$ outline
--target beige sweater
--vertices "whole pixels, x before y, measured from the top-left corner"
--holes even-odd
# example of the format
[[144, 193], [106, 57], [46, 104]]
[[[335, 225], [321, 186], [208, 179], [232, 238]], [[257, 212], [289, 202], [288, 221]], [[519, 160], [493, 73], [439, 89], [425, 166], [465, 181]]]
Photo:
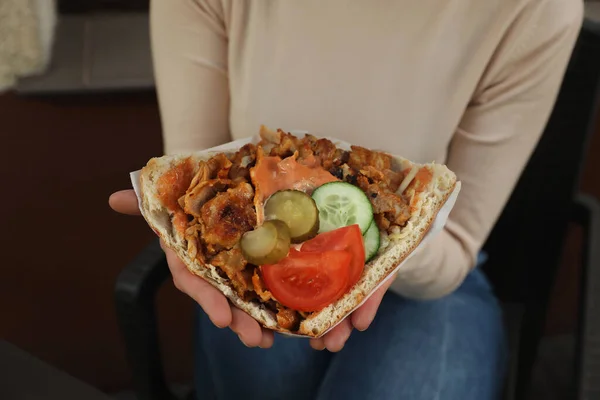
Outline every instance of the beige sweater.
[[404, 265], [391, 289], [412, 298], [436, 298], [452, 292], [475, 264], [476, 256], [508, 198], [549, 117], [584, 15], [582, 0], [326, 0], [152, 0], [151, 27], [156, 79], [162, 116], [165, 153], [202, 149], [256, 133], [260, 124], [287, 130], [298, 129], [335, 137], [375, 149], [383, 149], [415, 161], [446, 163], [462, 180], [462, 190], [445, 230]]

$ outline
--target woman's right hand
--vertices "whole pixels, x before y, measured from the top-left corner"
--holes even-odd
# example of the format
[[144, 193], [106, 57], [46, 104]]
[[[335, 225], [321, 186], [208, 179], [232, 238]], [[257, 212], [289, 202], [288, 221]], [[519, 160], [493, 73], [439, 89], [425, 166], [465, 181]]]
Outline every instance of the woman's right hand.
[[[174, 285], [181, 291], [185, 293], [197, 302], [215, 325], [220, 328], [228, 327], [238, 334], [241, 341], [248, 347], [255, 347], [268, 348], [272, 346], [274, 338], [272, 331], [262, 328], [257, 321], [238, 308], [231, 305], [223, 294], [204, 280], [190, 272], [185, 265], [178, 257], [175, 252], [168, 248], [161, 239], [161, 246], [166, 255], [167, 260], [173, 279]], [[133, 190], [124, 190], [112, 194], [109, 199], [109, 203], [112, 209], [123, 214], [132, 215], [141, 215], [138, 206], [138, 200]]]

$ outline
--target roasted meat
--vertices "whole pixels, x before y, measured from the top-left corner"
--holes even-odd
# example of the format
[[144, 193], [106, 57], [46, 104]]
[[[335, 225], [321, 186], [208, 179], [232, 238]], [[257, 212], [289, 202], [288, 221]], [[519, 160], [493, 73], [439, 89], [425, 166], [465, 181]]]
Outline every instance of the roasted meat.
[[375, 222], [380, 230], [382, 230], [386, 231], [390, 228], [391, 224], [389, 220], [386, 218], [384, 214], [380, 213], [378, 214], [374, 214], [374, 218]]
[[237, 246], [230, 250], [223, 250], [210, 260], [210, 264], [221, 269], [225, 273], [232, 283], [233, 287], [241, 297], [246, 297], [246, 292], [253, 291], [252, 276], [252, 268], [247, 267], [247, 263], [243, 256], [238, 246]]
[[231, 161], [222, 153], [219, 153], [208, 160], [199, 162], [199, 168], [190, 185], [188, 190], [196, 186], [200, 182], [218, 178], [221, 179], [227, 179], [229, 171], [232, 165]]
[[258, 268], [256, 268], [253, 273], [252, 280], [253, 286], [255, 291], [263, 302], [268, 302], [266, 301], [272, 300], [272, 296], [270, 292], [266, 289]]
[[376, 183], [380, 184], [382, 189], [388, 190], [395, 193], [404, 178], [404, 173], [391, 170], [392, 165], [391, 156], [381, 152], [373, 151], [357, 146], [352, 146], [352, 151], [349, 155], [348, 166], [354, 170], [358, 171], [369, 179], [371, 183]]
[[301, 321], [300, 316], [297, 311], [286, 308], [278, 304], [278, 311], [276, 316], [278, 324], [283, 328], [288, 330], [294, 331], [298, 329]]
[[383, 182], [387, 185], [387, 189], [395, 193], [398, 189], [402, 182], [405, 176], [402, 172], [397, 172], [390, 169], [383, 171], [384, 179], [383, 177]]
[[248, 183], [240, 183], [239, 185], [226, 191], [218, 194], [202, 206], [201, 211], [202, 237], [207, 245], [213, 245], [225, 249], [231, 249], [236, 245], [244, 233], [254, 228], [256, 224], [256, 216], [253, 205], [254, 193], [252, 186]]
[[202, 242], [200, 238], [201, 226], [197, 221], [198, 220], [193, 220], [190, 225], [186, 230], [184, 236], [187, 242], [187, 247], [188, 255], [193, 259], [197, 259], [199, 262], [204, 263], [206, 262], [206, 257], [202, 247]]
[[245, 145], [231, 157], [232, 166], [229, 171], [229, 179], [230, 179], [237, 183], [246, 182], [250, 180], [250, 168], [256, 163], [256, 146], [250, 143]]
[[189, 190], [183, 198], [183, 207], [186, 213], [196, 217], [201, 217], [201, 210], [203, 205], [222, 191], [234, 185], [233, 181], [226, 179], [211, 179], [209, 180], [201, 181], [194, 187]]
[[311, 135], [306, 135], [300, 139], [288, 133], [278, 130], [278, 132], [269, 136], [270, 140], [274, 142], [270, 148], [269, 155], [284, 158], [297, 154], [297, 161], [310, 167], [320, 166], [327, 170], [340, 165], [348, 160], [349, 153], [337, 148], [334, 143], [327, 139], [319, 139]]
[[188, 214], [198, 218], [201, 217], [201, 207], [218, 193], [225, 190], [230, 187], [234, 186], [233, 181], [228, 179], [229, 171], [232, 166], [232, 164], [224, 154], [217, 154], [208, 160], [199, 162], [198, 170], [193, 178], [184, 196], [180, 197], [178, 201], [183, 210]]
[[314, 153], [321, 161], [322, 167], [328, 170], [335, 166], [339, 166], [342, 162], [345, 155], [345, 152], [337, 148], [330, 140], [326, 139], [319, 139], [313, 142], [312, 149]]
[[[272, 148], [269, 154], [271, 156], [278, 156], [282, 158], [288, 157], [299, 151], [302, 146], [302, 141], [292, 135], [281, 132], [278, 144]], [[306, 147], [310, 150], [310, 144]]]
[[390, 192], [380, 190], [376, 184], [374, 185], [370, 185], [368, 191], [373, 208], [374, 214], [382, 214], [393, 224], [403, 226], [410, 217], [410, 208], [405, 199], [401, 196]]
[[372, 151], [359, 146], [351, 146], [351, 150], [348, 162], [349, 166], [356, 170], [364, 169], [367, 166], [371, 166], [378, 170], [386, 170], [391, 169], [391, 156], [382, 152]]
[[[377, 183], [365, 176], [359, 173], [357, 177], [357, 185], [366, 193], [370, 200], [373, 207], [373, 214], [383, 214], [391, 224], [403, 226], [410, 217], [410, 208], [405, 199], [400, 195], [390, 191], [385, 183]], [[381, 224], [385, 225], [384, 221], [380, 220]]]

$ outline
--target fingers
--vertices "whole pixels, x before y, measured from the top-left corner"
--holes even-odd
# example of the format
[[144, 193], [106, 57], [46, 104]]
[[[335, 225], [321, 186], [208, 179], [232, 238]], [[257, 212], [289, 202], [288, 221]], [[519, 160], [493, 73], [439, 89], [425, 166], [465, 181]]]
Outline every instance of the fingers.
[[257, 321], [255, 320], [243, 311], [235, 307], [231, 307], [231, 310], [233, 318], [230, 327], [235, 333], [237, 333], [241, 341], [248, 347], [255, 347], [260, 345], [263, 339], [263, 333], [261, 328]]
[[353, 327], [351, 321], [347, 318], [344, 320], [324, 336], [324, 342], [327, 349], [332, 352], [337, 352], [342, 350], [352, 331]]
[[201, 278], [192, 274], [174, 252], [165, 246], [163, 246], [172, 275], [174, 283], [177, 288], [191, 297], [198, 303], [216, 326], [222, 328], [229, 326], [232, 322], [233, 318], [231, 308], [225, 296], [215, 288]]
[[322, 337], [317, 339], [312, 339], [310, 343], [311, 347], [316, 350], [320, 350], [327, 349], [332, 352], [337, 352], [341, 350], [350, 336], [352, 332], [353, 327], [349, 319], [347, 318]]
[[322, 338], [312, 339], [310, 341], [310, 346], [314, 349], [320, 351], [324, 350], [326, 347], [324, 341], [325, 340], [321, 337]]
[[372, 294], [364, 304], [352, 313], [350, 317], [352, 325], [360, 331], [364, 331], [369, 327], [373, 320], [384, 295], [394, 279], [390, 279], [382, 285], [376, 292]]
[[344, 320], [321, 338], [311, 340], [310, 344], [313, 349], [318, 350], [327, 349], [332, 352], [337, 352], [341, 350], [350, 336], [354, 327], [360, 330], [366, 330], [373, 320], [384, 295], [393, 281], [393, 279], [390, 279], [385, 283], [358, 309], [352, 313], [352, 315]]
[[124, 190], [113, 193], [109, 198], [109, 204], [112, 209], [120, 213], [130, 215], [141, 215], [138, 204], [138, 200], [136, 196], [134, 191], [130, 189], [131, 190]]
[[263, 333], [262, 339], [260, 344], [259, 345], [260, 348], [267, 349], [272, 347], [274, 342], [274, 335], [273, 331], [265, 329], [262, 329]]
[[262, 329], [258, 322], [243, 311], [230, 305], [226, 297], [215, 288], [199, 277], [193, 275], [179, 258], [176, 253], [166, 246], [161, 239], [160, 244], [166, 255], [167, 259], [173, 278], [174, 283], [177, 288], [191, 297], [198, 303], [216, 326], [221, 328], [230, 327], [239, 337], [242, 342], [249, 347], [253, 347], [270, 348], [274, 341], [273, 332]]
[[243, 311], [235, 307], [231, 308], [233, 319], [230, 328], [236, 333], [237, 333], [242, 343], [248, 347], [253, 347], [270, 348], [273, 344], [274, 339], [273, 332], [262, 328], [261, 327], [256, 320], [255, 320]]

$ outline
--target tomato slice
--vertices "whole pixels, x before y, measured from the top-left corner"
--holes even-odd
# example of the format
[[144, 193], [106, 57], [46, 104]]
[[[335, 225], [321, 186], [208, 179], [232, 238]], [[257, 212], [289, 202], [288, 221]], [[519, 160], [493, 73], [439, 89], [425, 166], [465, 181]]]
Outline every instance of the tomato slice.
[[283, 305], [295, 310], [307, 312], [318, 311], [338, 299], [345, 293], [348, 286], [350, 267], [352, 256], [349, 252], [339, 250], [318, 252], [300, 252], [292, 249], [287, 257], [276, 264], [261, 266], [262, 275], [266, 285], [276, 299]]
[[304, 242], [300, 249], [301, 252], [319, 252], [335, 250], [343, 250], [352, 254], [352, 258], [350, 266], [350, 273], [347, 290], [359, 280], [364, 268], [365, 256], [364, 244], [361, 231], [358, 224], [357, 224], [318, 234], [314, 238]]

